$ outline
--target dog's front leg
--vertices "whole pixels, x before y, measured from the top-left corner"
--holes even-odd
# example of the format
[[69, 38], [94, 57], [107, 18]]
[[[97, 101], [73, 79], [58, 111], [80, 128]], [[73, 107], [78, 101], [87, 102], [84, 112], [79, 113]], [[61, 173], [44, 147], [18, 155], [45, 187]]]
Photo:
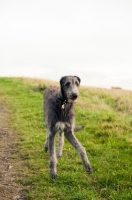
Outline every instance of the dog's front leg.
[[65, 131], [65, 136], [68, 140], [79, 153], [81, 157], [87, 172], [90, 173], [92, 173], [92, 168], [89, 161], [87, 156], [86, 151], [85, 149], [75, 136], [73, 132], [71, 131], [73, 130], [69, 130]]
[[51, 178], [54, 178], [52, 179], [56, 178], [57, 174], [56, 165], [57, 165], [57, 161], [55, 147], [55, 133], [54, 133], [50, 131], [49, 136], [49, 143], [48, 141], [49, 146], [49, 150], [50, 160], [49, 167], [50, 165], [50, 172]]
[[62, 154], [64, 143], [64, 132], [60, 132], [59, 135], [60, 133], [59, 138], [59, 143], [58, 147], [57, 158], [59, 158], [63, 155]]

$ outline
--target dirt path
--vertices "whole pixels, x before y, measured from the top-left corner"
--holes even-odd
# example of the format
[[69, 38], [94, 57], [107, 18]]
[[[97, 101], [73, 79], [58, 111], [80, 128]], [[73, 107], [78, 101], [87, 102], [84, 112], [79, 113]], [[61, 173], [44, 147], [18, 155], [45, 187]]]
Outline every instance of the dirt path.
[[18, 158], [18, 156], [16, 156], [16, 152], [19, 150], [17, 145], [15, 142], [15, 137], [17, 137], [17, 134], [13, 132], [8, 128], [10, 126], [8, 125], [9, 119], [9, 114], [5, 105], [1, 105], [0, 103], [0, 200], [26, 200], [25, 193], [24, 195], [22, 191], [22, 187], [17, 181], [20, 176], [21, 178], [22, 170], [21, 172], [22, 167], [21, 165], [23, 164], [21, 159]]

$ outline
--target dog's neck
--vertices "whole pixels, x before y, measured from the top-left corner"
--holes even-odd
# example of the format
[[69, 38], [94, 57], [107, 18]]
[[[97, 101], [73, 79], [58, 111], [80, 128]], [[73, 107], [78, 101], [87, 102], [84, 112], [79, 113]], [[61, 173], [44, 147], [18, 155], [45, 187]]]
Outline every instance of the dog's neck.
[[65, 107], [68, 102], [69, 101], [66, 100], [62, 101], [61, 105], [61, 109], [65, 109]]
[[68, 102], [68, 101], [64, 94], [62, 86], [60, 87], [61, 99], [61, 109], [64, 110], [66, 105]]
[[60, 91], [61, 95], [61, 99], [60, 97], [61, 103], [61, 109], [64, 110], [65, 110], [66, 106], [69, 105], [73, 105], [73, 102], [68, 100], [64, 94], [62, 86]]

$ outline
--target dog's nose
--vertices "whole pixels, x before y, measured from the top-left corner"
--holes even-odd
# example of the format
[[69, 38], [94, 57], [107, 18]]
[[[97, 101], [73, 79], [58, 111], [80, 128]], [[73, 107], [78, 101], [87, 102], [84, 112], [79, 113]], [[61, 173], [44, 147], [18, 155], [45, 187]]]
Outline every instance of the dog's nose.
[[72, 99], [76, 99], [78, 96], [78, 94], [74, 93], [72, 93]]

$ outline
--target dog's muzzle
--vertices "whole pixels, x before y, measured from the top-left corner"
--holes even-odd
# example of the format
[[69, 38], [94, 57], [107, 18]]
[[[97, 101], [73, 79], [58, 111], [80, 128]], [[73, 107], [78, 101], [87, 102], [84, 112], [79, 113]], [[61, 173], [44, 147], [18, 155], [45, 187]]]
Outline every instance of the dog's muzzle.
[[68, 99], [68, 102], [77, 102], [77, 99], [79, 95], [75, 93], [72, 93]]

